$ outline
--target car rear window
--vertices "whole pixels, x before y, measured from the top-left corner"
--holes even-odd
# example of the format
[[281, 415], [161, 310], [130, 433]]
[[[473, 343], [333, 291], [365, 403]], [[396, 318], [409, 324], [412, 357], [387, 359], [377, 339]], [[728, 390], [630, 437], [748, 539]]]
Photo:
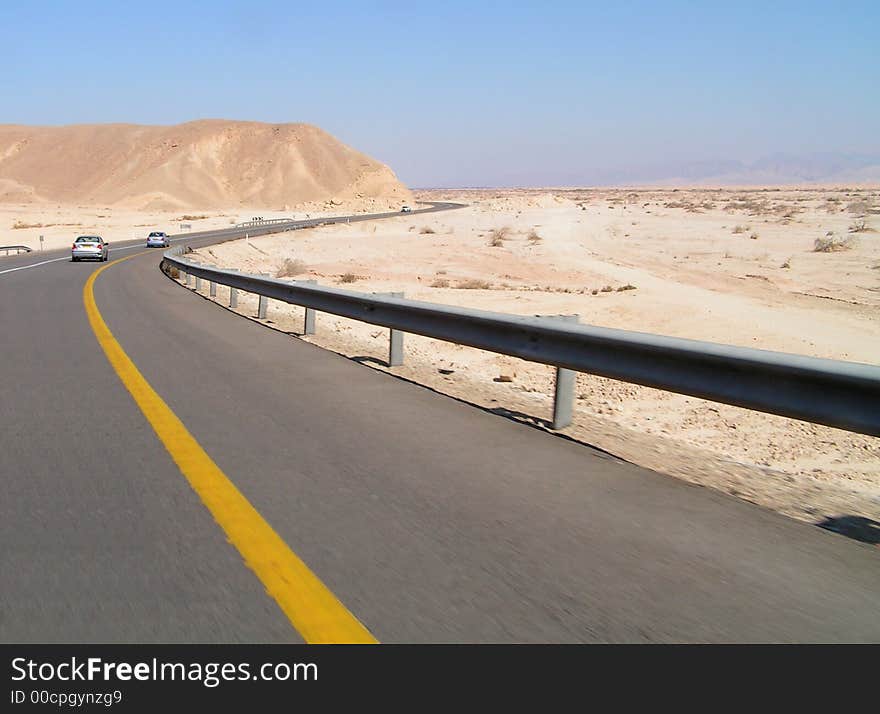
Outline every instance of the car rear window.
[[75, 242], [79, 243], [86, 242], [99, 242], [102, 240], [98, 237], [94, 236], [78, 236]]

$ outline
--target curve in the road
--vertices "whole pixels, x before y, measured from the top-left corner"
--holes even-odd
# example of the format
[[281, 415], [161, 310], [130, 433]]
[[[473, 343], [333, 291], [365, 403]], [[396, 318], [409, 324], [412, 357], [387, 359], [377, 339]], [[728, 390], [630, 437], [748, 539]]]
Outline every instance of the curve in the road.
[[[875, 549], [741, 501], [640, 468], [406, 383], [241, 318], [172, 284], [158, 269], [155, 252], [116, 263], [91, 284], [103, 321], [143, 378], [202, 449], [275, 533], [377, 639], [388, 642], [880, 641], [880, 562]], [[0, 641], [22, 642], [296, 642], [302, 637], [223, 533], [105, 357], [83, 309], [83, 288], [94, 269], [58, 262], [4, 274], [0, 280], [0, 327], [5, 339], [0, 441], [0, 573], [15, 574], [0, 587]]]

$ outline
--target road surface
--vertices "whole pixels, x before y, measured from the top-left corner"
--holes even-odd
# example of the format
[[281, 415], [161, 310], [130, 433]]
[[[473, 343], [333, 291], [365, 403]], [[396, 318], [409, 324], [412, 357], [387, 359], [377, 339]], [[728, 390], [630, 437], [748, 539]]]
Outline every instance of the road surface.
[[[94, 302], [114, 338], [158, 395], [265, 522], [379, 642], [785, 642], [880, 641], [880, 554], [876, 548], [643, 468], [432, 392], [242, 318], [180, 287], [159, 271], [160, 249], [139, 254], [141, 243], [111, 245], [111, 259], [135, 255], [104, 270], [94, 281]], [[84, 310], [83, 285], [100, 264], [70, 263], [68, 251], [0, 258], [0, 327], [3, 337], [3, 397], [0, 401], [0, 642], [303, 642], [303, 638], [189, 483], [106, 357]], [[185, 239], [194, 246], [217, 238]]]

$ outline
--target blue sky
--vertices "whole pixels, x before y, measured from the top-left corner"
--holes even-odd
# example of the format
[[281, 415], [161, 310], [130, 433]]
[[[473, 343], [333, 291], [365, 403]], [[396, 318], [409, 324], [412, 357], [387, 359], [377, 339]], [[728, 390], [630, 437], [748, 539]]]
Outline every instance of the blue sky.
[[880, 153], [880, 2], [541, 2], [286, 2], [279, 0], [127, 3], [80, 0], [76, 2], [3, 2], [0, 6], [0, 123], [53, 124], [118, 122], [171, 124], [205, 117], [316, 124], [353, 146], [389, 164], [411, 186], [577, 184], [617, 168], [716, 159], [753, 160], [770, 153]]

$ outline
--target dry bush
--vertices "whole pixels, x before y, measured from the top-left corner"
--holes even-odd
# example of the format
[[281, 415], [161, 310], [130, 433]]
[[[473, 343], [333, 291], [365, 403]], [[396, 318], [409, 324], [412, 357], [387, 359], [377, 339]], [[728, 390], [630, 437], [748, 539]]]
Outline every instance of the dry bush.
[[759, 237], [758, 233], [756, 232], [752, 232], [749, 237], [753, 240], [757, 240]]
[[486, 290], [491, 288], [490, 283], [484, 280], [483, 279], [468, 279], [459, 281], [455, 288], [460, 289], [473, 289]]
[[768, 204], [765, 202], [760, 202], [743, 197], [738, 198], [730, 201], [722, 208], [726, 211], [748, 211], [750, 214], [755, 215], [768, 210]]
[[865, 219], [861, 218], [852, 223], [849, 227], [849, 231], [853, 233], [864, 232], [869, 230]]
[[422, 234], [435, 234], [436, 231], [431, 227], [429, 226], [425, 226], [420, 229], [419, 233]]
[[613, 292], [613, 287], [609, 285], [607, 285], [601, 288], [601, 292], [606, 293]]
[[353, 283], [360, 279], [358, 275], [348, 272], [340, 276], [339, 282], [344, 283]]
[[527, 240], [533, 245], [541, 242], [543, 239], [537, 232], [535, 229], [531, 229], [527, 236]]
[[822, 252], [826, 253], [843, 251], [851, 249], [855, 244], [855, 240], [850, 236], [841, 238], [833, 234], [823, 237], [815, 239], [813, 252]]
[[510, 228], [505, 226], [505, 227], [490, 230], [488, 245], [492, 247], [500, 247], [504, 245], [504, 241], [509, 237]]
[[174, 279], [179, 279], [180, 275], [179, 269], [175, 266], [165, 263], [162, 264], [162, 269], [165, 274]]
[[40, 228], [44, 227], [44, 224], [40, 223], [29, 224], [20, 220], [16, 220], [13, 225], [11, 229], [19, 229]]
[[302, 260], [287, 258], [282, 265], [276, 272], [275, 278], [282, 278], [291, 277], [302, 274], [308, 271], [308, 267]]
[[790, 257], [785, 260], [785, 262], [779, 267], [785, 269], [790, 269], [791, 267], [791, 263], [792, 257]]
[[448, 288], [450, 284], [449, 280], [444, 278], [440, 278], [434, 280], [430, 285], [430, 287], [435, 288]]
[[867, 212], [869, 208], [868, 203], [863, 200], [850, 202], [846, 207], [846, 209], [849, 213], [854, 214], [857, 216], [864, 216]]
[[204, 214], [198, 215], [185, 214], [177, 219], [178, 221], [199, 220], [206, 219], [210, 217], [210, 216]]
[[618, 292], [633, 290], [637, 289], [635, 285], [628, 284], [619, 287], [615, 290]]
[[749, 226], [741, 225], [736, 225], [733, 230], [732, 232], [735, 234], [741, 234], [749, 230]]

